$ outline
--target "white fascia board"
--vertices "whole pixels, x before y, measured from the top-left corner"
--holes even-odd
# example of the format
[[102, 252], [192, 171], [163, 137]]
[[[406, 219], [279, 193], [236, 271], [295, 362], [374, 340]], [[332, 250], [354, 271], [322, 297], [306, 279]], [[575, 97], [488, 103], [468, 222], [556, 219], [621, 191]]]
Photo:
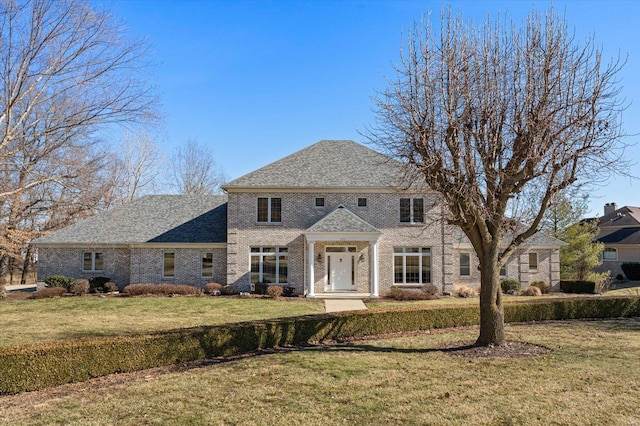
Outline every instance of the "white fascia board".
[[304, 234], [308, 242], [325, 241], [366, 241], [373, 242], [377, 241], [381, 234], [382, 233], [360, 233], [356, 232], [342, 233], [329, 233], [313, 232], [309, 232]]

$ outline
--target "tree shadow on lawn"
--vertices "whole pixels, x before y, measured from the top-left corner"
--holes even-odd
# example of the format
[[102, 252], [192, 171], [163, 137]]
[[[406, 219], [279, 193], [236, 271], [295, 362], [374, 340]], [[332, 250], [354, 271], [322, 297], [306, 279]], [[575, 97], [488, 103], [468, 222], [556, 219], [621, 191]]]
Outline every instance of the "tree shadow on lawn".
[[[640, 332], [640, 318], [633, 317], [631, 318], [617, 318], [609, 319], [591, 318], [560, 321], [543, 321], [535, 323], [537, 324], [544, 324], [548, 323], [553, 325], [558, 328], [575, 328], [577, 322], [584, 326], [598, 331], [609, 332]], [[530, 323], [526, 323], [522, 325], [527, 325]]]

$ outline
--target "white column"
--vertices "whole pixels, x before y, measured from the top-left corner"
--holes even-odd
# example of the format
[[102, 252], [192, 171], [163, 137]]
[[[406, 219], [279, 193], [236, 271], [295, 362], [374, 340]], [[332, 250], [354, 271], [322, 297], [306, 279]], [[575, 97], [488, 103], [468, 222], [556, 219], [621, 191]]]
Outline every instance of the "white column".
[[371, 242], [371, 268], [372, 288], [371, 297], [378, 297], [379, 295], [378, 267], [378, 246], [377, 241]]
[[314, 286], [315, 282], [314, 275], [314, 263], [315, 255], [314, 251], [315, 243], [310, 241], [308, 244], [308, 286], [307, 297], [314, 297]]

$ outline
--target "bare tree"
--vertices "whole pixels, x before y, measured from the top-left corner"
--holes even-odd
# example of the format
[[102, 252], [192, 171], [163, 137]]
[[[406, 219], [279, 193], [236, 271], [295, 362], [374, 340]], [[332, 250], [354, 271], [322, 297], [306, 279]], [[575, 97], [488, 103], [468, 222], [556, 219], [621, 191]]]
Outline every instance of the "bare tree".
[[[604, 65], [601, 51], [591, 38], [580, 44], [567, 31], [567, 23], [552, 10], [543, 15], [534, 11], [522, 25], [488, 19], [478, 28], [448, 11], [443, 12], [439, 34], [434, 33], [428, 21], [412, 30], [396, 71], [398, 75], [377, 98], [377, 122], [369, 137], [419, 173], [428, 187], [439, 193], [448, 211], [447, 222], [459, 227], [469, 239], [479, 259], [481, 278], [480, 304], [481, 324], [477, 345], [503, 344], [504, 340], [504, 318], [499, 279], [499, 269], [522, 243], [537, 232], [554, 195], [567, 188], [606, 177], [624, 164], [622, 157], [621, 104], [616, 76], [622, 65], [620, 58]], [[507, 212], [518, 212], [520, 217], [508, 217]]]
[[155, 192], [164, 158], [152, 136], [146, 131], [135, 133], [127, 131], [118, 147], [117, 152], [113, 153], [113, 169], [114, 189], [117, 194], [117, 203], [129, 202], [142, 194]]
[[171, 184], [180, 194], [189, 194], [202, 195], [219, 193], [221, 185], [225, 182], [226, 178], [222, 169], [218, 164], [212, 151], [207, 147], [199, 144], [196, 140], [189, 139], [184, 146], [177, 147], [172, 157]]
[[[0, 0], [0, 175], [0, 273], [8, 258], [15, 259], [18, 244], [14, 244], [19, 234], [23, 245], [33, 233], [43, 229], [54, 230], [54, 224], [70, 223], [76, 213], [107, 207], [111, 203], [105, 195], [103, 148], [98, 149], [101, 132], [111, 126], [147, 123], [155, 119], [156, 98], [144, 75], [145, 44], [123, 38], [127, 31], [108, 14], [92, 9], [88, 3], [74, 0]], [[44, 210], [50, 210], [49, 219], [43, 220]], [[96, 187], [87, 187], [87, 183], [95, 183]]]

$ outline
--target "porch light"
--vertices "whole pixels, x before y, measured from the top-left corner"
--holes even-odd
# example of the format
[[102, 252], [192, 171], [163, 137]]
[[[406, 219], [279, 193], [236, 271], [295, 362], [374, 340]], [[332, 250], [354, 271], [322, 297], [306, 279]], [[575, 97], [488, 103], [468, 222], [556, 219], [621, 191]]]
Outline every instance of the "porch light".
[[364, 262], [364, 254], [361, 254], [359, 258], [359, 262]]
[[317, 260], [319, 262], [321, 262], [322, 258], [322, 257], [321, 253], [318, 253]]

